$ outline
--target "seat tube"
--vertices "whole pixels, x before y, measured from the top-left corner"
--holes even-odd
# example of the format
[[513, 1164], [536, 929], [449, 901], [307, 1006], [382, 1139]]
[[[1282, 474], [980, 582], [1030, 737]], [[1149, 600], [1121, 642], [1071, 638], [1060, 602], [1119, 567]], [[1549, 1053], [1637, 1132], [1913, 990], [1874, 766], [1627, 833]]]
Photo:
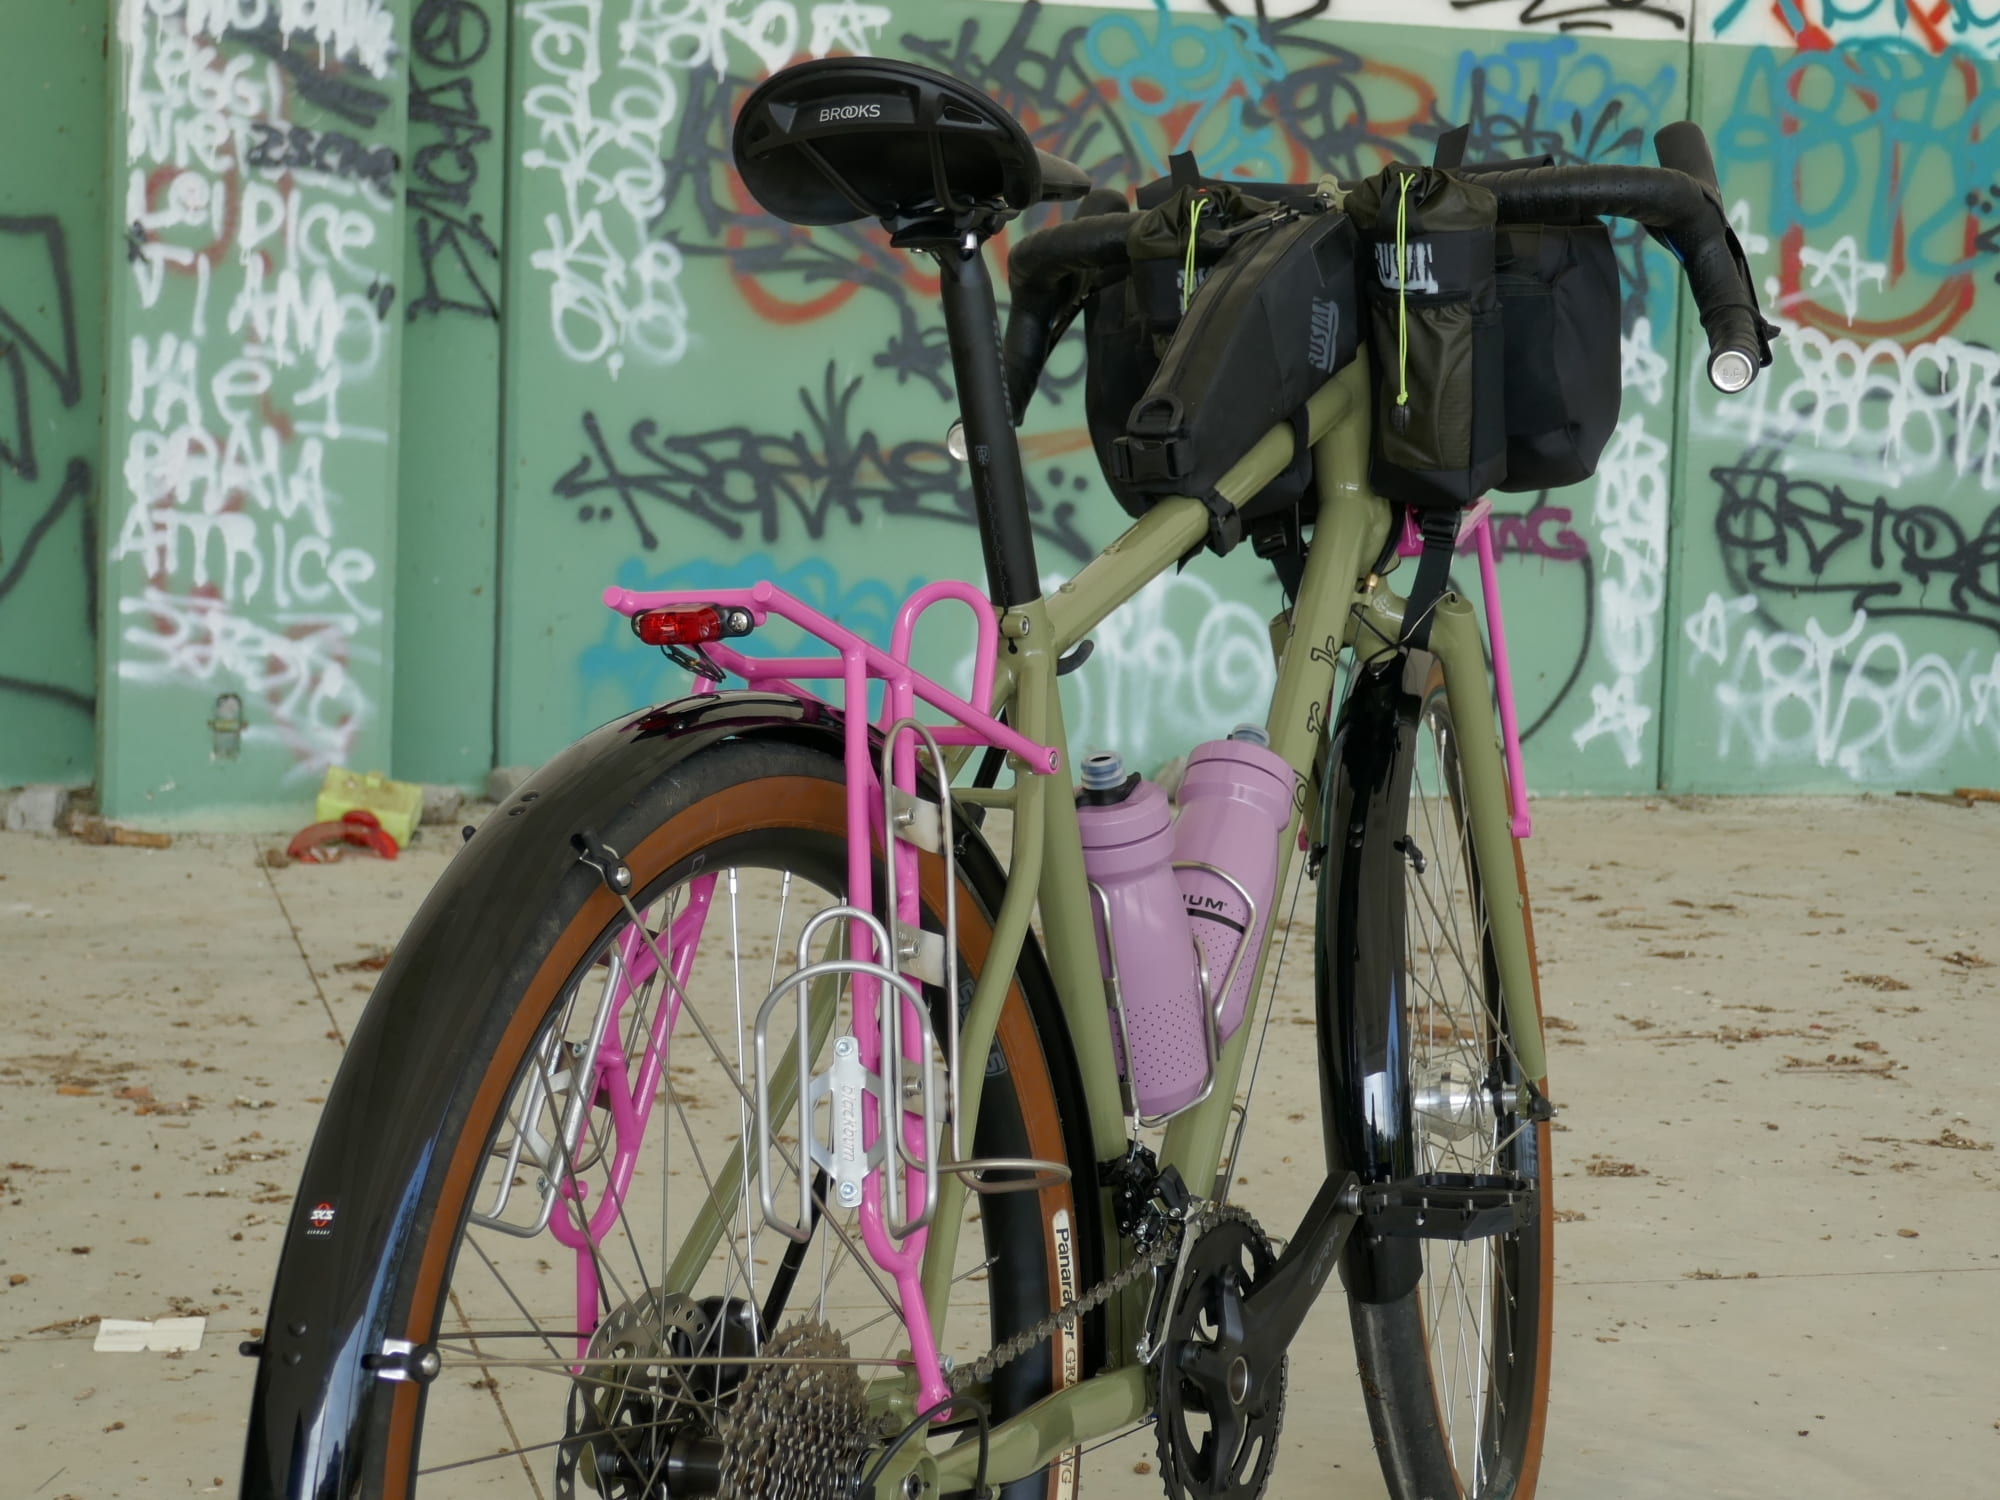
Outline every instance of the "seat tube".
[[1025, 603], [1041, 595], [1023, 471], [1008, 399], [993, 285], [978, 237], [968, 232], [956, 247], [937, 250], [943, 308], [965, 436], [975, 506], [993, 602], [1005, 609]]

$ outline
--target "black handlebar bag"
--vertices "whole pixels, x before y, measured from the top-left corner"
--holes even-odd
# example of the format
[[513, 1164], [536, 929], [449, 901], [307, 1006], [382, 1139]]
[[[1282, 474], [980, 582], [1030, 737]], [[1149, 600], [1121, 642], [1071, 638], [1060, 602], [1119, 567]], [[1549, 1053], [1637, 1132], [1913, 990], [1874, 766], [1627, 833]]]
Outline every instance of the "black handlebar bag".
[[1348, 210], [1359, 224], [1368, 250], [1364, 284], [1376, 393], [1370, 468], [1371, 483], [1380, 495], [1420, 509], [1463, 507], [1506, 480], [1508, 471], [1505, 330], [1495, 266], [1497, 203], [1491, 191], [1442, 169], [1396, 164], [1359, 184], [1348, 196]]
[[1576, 483], [1591, 476], [1618, 421], [1622, 396], [1620, 278], [1609, 230], [1597, 220], [1578, 225], [1502, 224], [1497, 231], [1495, 271], [1503, 318], [1505, 348], [1504, 407], [1507, 438], [1506, 477], [1494, 487], [1509, 491], [1536, 491]]
[[[1315, 389], [1354, 358], [1359, 342], [1356, 293], [1358, 238], [1352, 221], [1323, 198], [1283, 208], [1231, 227], [1232, 244], [1197, 288], [1153, 376], [1111, 445], [1109, 472], [1114, 484], [1148, 502], [1174, 494], [1204, 498], [1212, 514], [1208, 546], [1220, 554], [1233, 548], [1253, 522], [1298, 506], [1310, 487], [1310, 464], [1303, 408]], [[1215, 493], [1216, 482], [1275, 424], [1293, 425], [1294, 455], [1289, 469], [1239, 510]]]

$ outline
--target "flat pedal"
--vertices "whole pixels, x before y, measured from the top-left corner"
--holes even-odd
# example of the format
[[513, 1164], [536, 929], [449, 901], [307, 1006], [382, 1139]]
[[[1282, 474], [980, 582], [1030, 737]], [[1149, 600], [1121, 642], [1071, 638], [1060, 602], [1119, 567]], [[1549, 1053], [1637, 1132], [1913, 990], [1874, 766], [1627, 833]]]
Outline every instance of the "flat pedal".
[[1538, 1193], [1533, 1184], [1513, 1175], [1430, 1173], [1359, 1189], [1359, 1208], [1363, 1226], [1374, 1236], [1467, 1241], [1511, 1232], [1528, 1224], [1538, 1211]]

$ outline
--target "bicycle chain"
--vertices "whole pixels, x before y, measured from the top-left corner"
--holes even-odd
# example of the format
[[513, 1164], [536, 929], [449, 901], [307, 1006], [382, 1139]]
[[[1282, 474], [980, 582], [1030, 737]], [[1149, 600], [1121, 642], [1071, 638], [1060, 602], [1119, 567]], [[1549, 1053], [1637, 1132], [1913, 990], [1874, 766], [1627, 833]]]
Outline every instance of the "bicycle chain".
[[1163, 1233], [1158, 1243], [1140, 1253], [1122, 1269], [969, 1364], [955, 1368], [946, 1378], [953, 1393], [961, 1393], [971, 1386], [990, 1380], [994, 1373], [1050, 1339], [1137, 1281], [1139, 1277], [1171, 1263], [1192, 1235], [1197, 1238], [1228, 1210], [1220, 1205], [1206, 1205], [1173, 1222], [1176, 1231]]

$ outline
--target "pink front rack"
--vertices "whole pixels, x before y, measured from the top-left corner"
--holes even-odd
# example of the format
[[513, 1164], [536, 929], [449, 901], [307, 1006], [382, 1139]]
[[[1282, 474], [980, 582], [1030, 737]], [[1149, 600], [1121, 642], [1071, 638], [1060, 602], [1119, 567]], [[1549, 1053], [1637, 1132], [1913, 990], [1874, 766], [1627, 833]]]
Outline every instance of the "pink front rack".
[[[878, 817], [882, 802], [871, 752], [868, 700], [871, 681], [885, 683], [879, 727], [885, 733], [914, 716], [919, 701], [944, 715], [949, 722], [926, 726], [940, 745], [996, 746], [1013, 754], [1031, 774], [1048, 775], [1061, 769], [1059, 752], [1014, 731], [988, 714], [998, 642], [996, 613], [986, 596], [969, 584], [946, 579], [913, 593], [896, 617], [890, 649], [885, 652], [767, 581], [746, 589], [638, 592], [613, 587], [603, 594], [606, 605], [629, 618], [653, 609], [704, 606], [747, 609], [756, 628], [774, 616], [797, 626], [833, 650], [830, 656], [755, 658], [718, 642], [704, 648], [714, 665], [742, 678], [749, 687], [821, 702], [801, 681], [839, 679], [841, 688], [848, 852], [848, 903], [872, 912], [872, 847], [877, 836], [891, 842]], [[860, 1210], [862, 1236], [871, 1256], [896, 1283], [923, 1409], [950, 1399], [920, 1282], [926, 1233], [919, 1229], [899, 1241], [889, 1232], [879, 1174], [869, 1174]], [[978, 631], [970, 702], [914, 669], [908, 662], [916, 625], [925, 611], [949, 599], [968, 606]], [[882, 1067], [878, 979], [854, 975], [852, 1026], [864, 1067], [875, 1073]], [[914, 929], [922, 918], [916, 849], [893, 839], [899, 909], [893, 917]], [[899, 792], [917, 791], [916, 745], [908, 731], [895, 736], [892, 777]], [[863, 963], [874, 961], [874, 944], [867, 922], [852, 921], [849, 953]], [[935, 1153], [941, 1143], [912, 1138], [923, 1132], [905, 1115], [904, 1137], [915, 1152]], [[904, 1179], [911, 1203], [923, 1203], [924, 1173], [906, 1166]], [[864, 1107], [864, 1135], [871, 1148], [882, 1127], [870, 1100]], [[921, 1038], [923, 1030], [912, 1016], [901, 1034]]]

